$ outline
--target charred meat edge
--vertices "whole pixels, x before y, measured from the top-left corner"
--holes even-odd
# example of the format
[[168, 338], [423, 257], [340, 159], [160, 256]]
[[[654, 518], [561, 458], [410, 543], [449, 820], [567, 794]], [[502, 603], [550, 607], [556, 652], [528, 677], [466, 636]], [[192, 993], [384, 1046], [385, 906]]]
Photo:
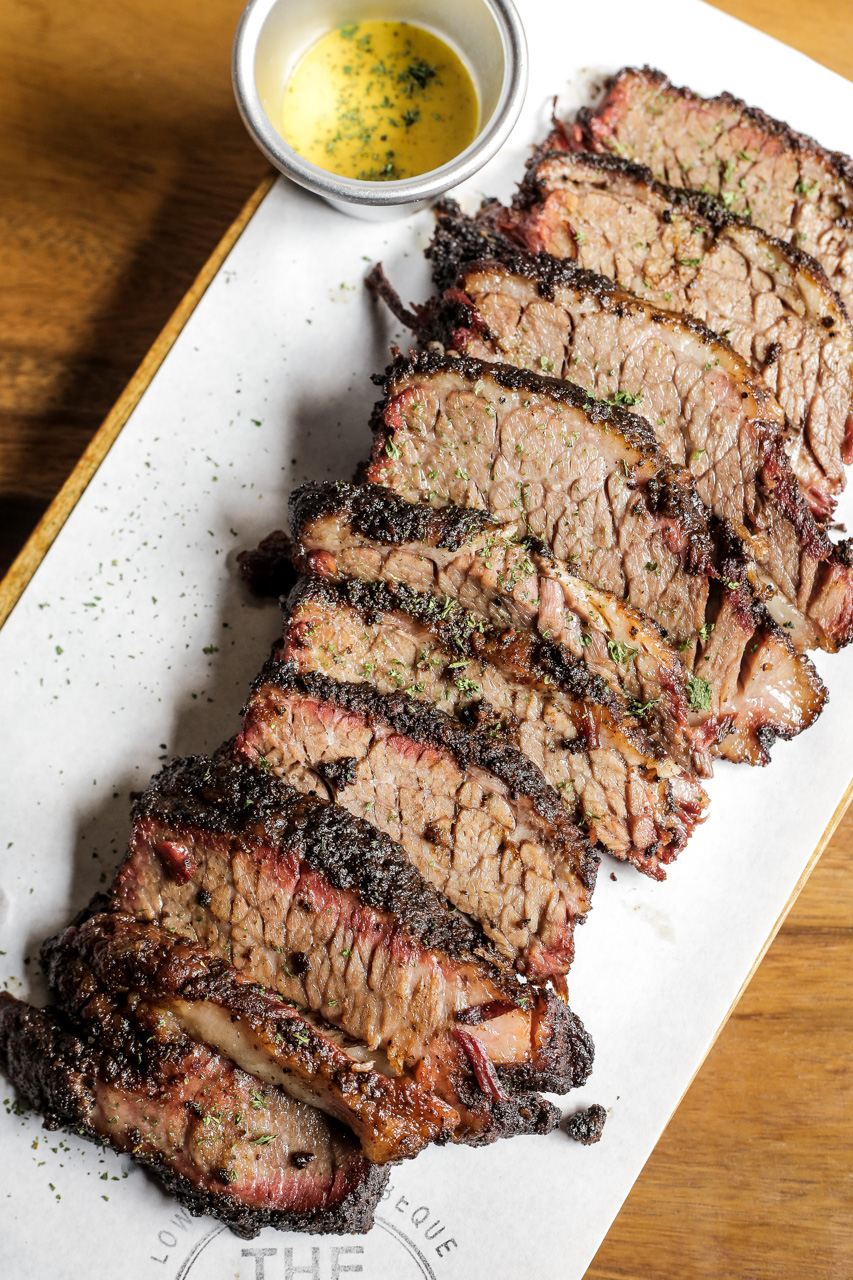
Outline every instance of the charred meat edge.
[[[530, 1023], [530, 1060], [496, 1067], [499, 1078], [511, 1089], [543, 1089], [558, 1093], [577, 1086], [590, 1071], [593, 1044], [581, 1023], [549, 988], [522, 986], [477, 925], [454, 908], [419, 875], [397, 842], [339, 806], [296, 791], [272, 775], [263, 775], [225, 750], [217, 758], [193, 757], [168, 764], [135, 803], [135, 822], [160, 822], [179, 842], [183, 836], [189, 845], [205, 833], [243, 837], [246, 857], [253, 857], [254, 843], [261, 839], [271, 850], [286, 849], [341, 891], [354, 892], [364, 903], [389, 914], [419, 946], [476, 967], [484, 985], [495, 994], [488, 1016], [476, 1007], [457, 1012], [456, 1020], [466, 1025], [497, 1017], [500, 1011], [519, 1009]], [[163, 869], [195, 894], [192, 859], [178, 867], [171, 850]], [[126, 860], [113, 888], [113, 909], [129, 909], [122, 883], [129, 864]]]
[[[647, 210], [660, 225], [683, 219], [709, 243], [704, 246], [705, 254], [733, 247], [738, 255], [770, 275], [774, 293], [785, 306], [784, 321], [795, 319], [803, 335], [817, 342], [820, 373], [834, 386], [838, 375], [838, 342], [846, 346], [848, 378], [853, 364], [853, 330], [845, 306], [816, 259], [732, 213], [713, 196], [659, 183], [648, 168], [606, 153], [566, 153], [558, 130], [538, 152], [510, 210], [493, 201], [484, 205], [476, 217], [474, 232], [453, 201], [444, 201], [433, 246], [427, 250], [439, 279], [450, 281], [442, 288], [452, 288], [453, 274], [465, 262], [484, 257], [510, 261], [519, 244], [529, 254], [542, 248], [538, 215], [546, 220], [549, 195], [560, 192], [559, 177], [565, 172], [577, 203], [610, 192], [630, 211]], [[797, 379], [784, 380], [780, 392], [770, 371], [780, 355], [772, 341], [760, 359], [751, 342], [740, 355], [753, 364], [785, 410], [793, 392], [797, 421], [788, 423], [786, 434], [799, 481], [817, 519], [822, 520], [834, 509], [836, 493], [844, 487], [844, 463], [849, 460], [852, 407], [849, 394], [845, 407], [837, 406], [832, 429], [838, 433], [836, 457], [823, 456], [825, 444], [815, 453], [810, 423], [812, 400], [797, 403]], [[701, 321], [724, 335], [730, 323], [731, 303], [715, 297], [712, 290], [690, 302], [703, 310]], [[575, 255], [567, 255], [578, 270], [596, 270], [588, 249], [567, 220], [566, 229], [574, 241]], [[617, 251], [615, 268], [618, 284], [630, 289], [641, 262], [624, 262]], [[656, 284], [642, 300], [689, 319]], [[688, 269], [700, 276], [703, 260], [693, 263], [674, 257], [671, 265], [681, 278]], [[741, 279], [746, 296], [756, 305], [764, 292]], [[736, 319], [757, 337], [760, 326], [753, 316], [748, 323], [740, 310]], [[682, 277], [680, 288], [692, 294], [693, 282]], [[836, 348], [828, 356], [823, 348], [828, 341]], [[405, 316], [417, 321], [420, 308]], [[817, 377], [812, 391], [817, 392], [823, 377]]]
[[411, 1157], [430, 1142], [448, 1138], [459, 1119], [446, 1104], [416, 1088], [410, 1080], [388, 1078], [353, 1059], [321, 1027], [260, 986], [242, 980], [225, 961], [153, 924], [142, 924], [121, 913], [101, 913], [65, 931], [42, 946], [42, 964], [53, 991], [72, 1017], [85, 1018], [85, 993], [93, 980], [111, 996], [138, 993], [173, 1014], [190, 1038], [205, 1041], [249, 1074], [257, 1074], [282, 1088], [297, 1101], [318, 1107], [349, 1127], [356, 1134], [367, 1158], [376, 1164]]
[[[709, 108], [718, 104], [741, 115], [744, 120], [767, 136], [779, 140], [786, 150], [794, 154], [809, 154], [829, 170], [840, 185], [853, 189], [853, 160], [844, 153], [826, 149], [810, 136], [796, 131], [788, 124], [770, 116], [759, 108], [750, 106], [745, 101], [726, 91], [712, 97], [703, 97], [687, 87], [676, 87], [663, 72], [647, 65], [643, 68], [625, 67], [607, 79], [605, 97], [596, 108], [583, 107], [579, 112], [577, 128], [565, 130], [573, 146], [595, 151], [603, 142], [599, 130], [593, 128], [592, 122], [601, 120], [606, 114], [622, 82], [634, 77], [642, 77], [650, 87], [654, 86], [660, 91], [671, 91], [677, 98]], [[838, 216], [842, 223], [851, 212], [851, 207], [842, 210]]]
[[[649, 753], [636, 719], [628, 717], [607, 683], [559, 645], [513, 627], [502, 632], [461, 608], [445, 617], [436, 608], [434, 598], [400, 584], [353, 581], [339, 584], [316, 578], [300, 580], [284, 603], [286, 644], [304, 645], [299, 621], [291, 638], [290, 621], [304, 603], [318, 602], [337, 610], [353, 609], [366, 626], [400, 613], [420, 624], [445, 649], [449, 660], [464, 657], [496, 666], [510, 681], [533, 688], [546, 696], [564, 696], [572, 705], [572, 715], [578, 722], [578, 736], [572, 750], [586, 752], [597, 743], [599, 722], [627, 745], [628, 755], [623, 757], [629, 772], [643, 785], [662, 786], [669, 792], [669, 778], [678, 771], [671, 761], [663, 762]], [[661, 863], [671, 862], [681, 846], [667, 826], [656, 825], [656, 841], [641, 848], [631, 844], [616, 856], [629, 859], [639, 870], [658, 879], [665, 877]], [[691, 807], [684, 813], [670, 796], [666, 811], [679, 813], [688, 835], [695, 823], [703, 820], [704, 791], [691, 780]], [[485, 727], [505, 717], [480, 699], [463, 708], [466, 716]], [[607, 839], [596, 830], [597, 837], [612, 854]], [[591, 830], [597, 824], [587, 815]]]
[[[374, 1210], [386, 1185], [390, 1170], [370, 1163], [361, 1154], [354, 1139], [333, 1122], [336, 1141], [343, 1150], [350, 1149], [335, 1203], [292, 1209], [262, 1208], [241, 1201], [224, 1175], [219, 1178], [223, 1190], [214, 1192], [215, 1176], [200, 1171], [200, 1185], [175, 1169], [166, 1152], [145, 1153], [138, 1139], [106, 1128], [101, 1133], [94, 1120], [99, 1089], [111, 1088], [121, 1093], [150, 1092], [151, 1080], [144, 1072], [148, 1063], [140, 1064], [134, 1047], [141, 1037], [141, 1027], [127, 1045], [134, 1055], [126, 1056], [113, 1042], [103, 1048], [93, 1041], [92, 1024], [79, 1028], [58, 1009], [35, 1009], [5, 992], [0, 993], [0, 1069], [15, 1086], [21, 1102], [43, 1115], [46, 1129], [63, 1128], [103, 1146], [130, 1153], [136, 1161], [149, 1169], [172, 1196], [195, 1216], [209, 1215], [223, 1221], [236, 1235], [250, 1240], [266, 1227], [315, 1233], [364, 1233], [372, 1227]], [[303, 1183], [306, 1177], [290, 1156], [290, 1164], [281, 1172]], [[171, 1046], [163, 1046], [157, 1065], [169, 1061]], [[294, 1192], [304, 1202], [304, 1191], [301, 1187]], [[159, 1054], [146, 1045], [147, 1054]], [[174, 1065], [180, 1070], [180, 1055]]]
[[[813, 601], [818, 608], [830, 578], [838, 584], [843, 596], [826, 618], [813, 614], [807, 601], [804, 611], [778, 587], [771, 610], [781, 624], [795, 620], [793, 637], [798, 648], [824, 647], [831, 651], [848, 643], [853, 635], [853, 576], [850, 572], [850, 549], [847, 543], [836, 547], [815, 520], [791, 468], [779, 429], [783, 421], [780, 409], [765, 386], [725, 341], [697, 321], [654, 308], [615, 287], [610, 281], [570, 266], [545, 254], [527, 257], [500, 243], [500, 237], [483, 236], [479, 246], [482, 251], [484, 241], [496, 251], [492, 260], [479, 259], [459, 267], [454, 286], [446, 290], [443, 298], [407, 313], [384, 278], [380, 292], [398, 316], [429, 340], [450, 343], [457, 325], [483, 327], [475, 306], [464, 291], [464, 276], [470, 272], [496, 270], [516, 275], [534, 284], [540, 297], [551, 300], [560, 285], [592, 293], [603, 308], [621, 316], [628, 310], [644, 312], [651, 323], [659, 322], [671, 328], [683, 326], [702, 342], [722, 347], [736, 364], [743, 364], [745, 396], [752, 395], [757, 413], [775, 412], [777, 421], [756, 417], [751, 421], [758, 438], [757, 472], [772, 504], [788, 522], [803, 553], [814, 563], [818, 574]], [[446, 242], [456, 239], [457, 224], [445, 219], [432, 248], [442, 264]], [[382, 405], [374, 413], [374, 431], [380, 433], [374, 459], [382, 460], [381, 447], [387, 447], [382, 420]], [[459, 231], [459, 254], [464, 256], [467, 245], [475, 246], [479, 234], [463, 226]], [[763, 594], [767, 570], [755, 565], [750, 571], [759, 594]], [[432, 350], [420, 358], [434, 362], [442, 358]], [[743, 514], [743, 537], [749, 537], [749, 517]], [[412, 376], [412, 367], [401, 366], [399, 377]], [[744, 560], [752, 559], [744, 545]], [[374, 268], [374, 287], [380, 288]], [[471, 376], [475, 376], [476, 362], [472, 362]], [[488, 332], [482, 332], [481, 340], [488, 341]], [[393, 365], [388, 382], [393, 386]], [[456, 357], [462, 363], [471, 357]], [[590, 394], [577, 387], [581, 396]], [[454, 259], [452, 248], [445, 251]]]
[[[796, 652], [788, 639], [756, 600], [745, 581], [745, 566], [731, 548], [739, 543], [720, 528], [721, 569], [729, 584], [723, 602], [741, 628], [781, 647], [796, 666], [801, 691], [807, 690], [806, 704], [798, 707], [796, 719], [787, 725], [772, 717], [762, 724], [760, 736], [748, 722], [741, 725], [742, 733], [732, 733], [731, 716], [710, 716], [697, 730], [687, 728], [685, 695], [675, 696], [686, 682], [685, 668], [656, 623], [604, 592], [596, 592], [599, 612], [607, 612], [608, 602], [625, 618], [633, 638], [641, 631], [650, 653], [658, 646], [658, 660], [666, 676], [663, 686], [677, 737], [655, 722], [656, 708], [643, 726], [661, 739], [671, 757], [700, 776], [710, 776], [707, 750], [756, 765], [769, 762], [767, 749], [775, 737], [790, 738], [809, 726], [819, 715], [828, 695], [811, 661]], [[381, 486], [327, 482], [302, 486], [290, 496], [290, 518], [296, 541], [296, 561], [300, 569], [333, 578], [338, 574], [336, 552], [323, 547], [325, 522], [340, 527], [344, 541], [354, 537], [390, 550], [421, 546], [452, 557], [476, 548], [478, 540], [502, 530], [484, 511], [452, 506], [439, 508], [409, 502]], [[578, 578], [570, 566], [557, 561], [548, 548], [533, 537], [514, 538], [540, 566], [541, 573], [568, 581]], [[533, 621], [521, 624], [527, 629], [535, 629]], [[687, 754], [684, 749], [688, 738], [692, 744]], [[750, 648], [750, 663], [756, 651]]]
[[[496, 783], [511, 809], [515, 804], [524, 828], [529, 826], [535, 869], [522, 875], [526, 853], [493, 815], [488, 820], [498, 842], [483, 849], [484, 871], [469, 885], [468, 876], [455, 869], [446, 842], [423, 821], [423, 830], [409, 839], [403, 831], [400, 841], [425, 875], [429, 853], [438, 887], [461, 909], [475, 915], [505, 957], [529, 978], [545, 979], [568, 972], [573, 954], [573, 927], [588, 911], [599, 860], [584, 833], [571, 821], [558, 795], [526, 756], [485, 731], [470, 729], [424, 703], [377, 692], [369, 685], [335, 681], [313, 672], [301, 676], [292, 664], [270, 662], [257, 681], [245, 709], [244, 731], [237, 740], [237, 749], [258, 764], [275, 747], [279, 717], [291, 706], [321, 720], [329, 714], [343, 719], [343, 737], [336, 736], [334, 755], [348, 765], [347, 727], [354, 719], [367, 734], [388, 742], [393, 753], [399, 752], [404, 742], [437, 754], [463, 787], [481, 771], [496, 781], [482, 780], [487, 790]], [[297, 770], [300, 788], [310, 790], [328, 779], [329, 765], [318, 758], [312, 734], [303, 742], [308, 758]], [[359, 778], [348, 773], [335, 791], [339, 803], [347, 806], [346, 789]], [[408, 775], [414, 793], [423, 787], [416, 770]], [[292, 730], [286, 727], [281, 745], [285, 751]], [[506, 867], [507, 854], [513, 863], [512, 873]], [[366, 767], [372, 777], [369, 754]]]
[[[687, 550], [682, 555], [686, 572], [724, 584], [727, 604], [746, 621], [753, 611], [754, 598], [745, 579], [745, 564], [735, 568], [732, 547], [738, 543], [728, 528], [718, 540], [725, 542], [731, 577], [721, 572], [714, 563], [718, 553], [711, 541], [707, 513], [695, 493], [689, 480], [683, 480], [667, 462], [662, 474], [672, 476], [672, 483], [663, 485], [667, 495], [665, 506], [667, 516], [678, 523], [683, 532]], [[387, 373], [386, 388], [390, 397], [401, 384], [416, 385], [421, 376], [429, 377], [434, 371], [451, 373], [473, 383], [493, 381], [499, 386], [542, 392], [553, 400], [579, 404], [586, 411], [589, 395], [572, 384], [539, 377], [524, 370], [462, 357], [449, 359], [428, 350], [414, 360], [399, 360]], [[653, 433], [646, 422], [616, 409], [621, 424], [629, 423], [623, 437], [637, 449], [650, 440], [645, 452], [653, 457], [663, 456]], [[378, 405], [374, 421], [377, 441], [373, 457], [382, 458], [391, 433], [389, 399]], [[712, 714], [694, 718], [705, 722], [707, 734], [722, 720], [722, 709], [711, 707]], [[600, 411], [607, 415], [615, 411], [612, 407], [593, 400], [592, 419]], [[739, 722], [739, 711], [734, 707], [729, 717], [736, 732]], [[705, 622], [713, 623], [708, 601]], [[697, 676], [688, 676], [687, 680], [701, 679], [702, 668], [700, 664]], [[614, 420], [614, 430], [621, 430]]]
[[417, 943], [463, 959], [475, 958], [499, 965], [498, 955], [472, 920], [451, 908], [444, 898], [420, 875], [394, 840], [340, 807], [296, 791], [274, 776], [261, 773], [233, 755], [229, 744], [217, 757], [193, 756], [168, 763], [134, 802], [134, 821], [150, 817], [226, 835], [243, 833], [256, 835], [275, 846], [285, 846], [312, 869], [322, 874], [335, 889], [355, 891], [368, 905], [393, 914]]
[[[562, 595], [561, 575], [596, 598], [596, 611], [602, 618], [611, 607], [624, 622], [625, 633], [642, 640], [661, 668], [666, 720], [661, 720], [655, 707], [643, 724], [650, 755], [661, 751], [698, 776], [712, 776], [706, 745], [698, 744], [688, 722], [685, 689], [687, 674], [682, 659], [668, 642], [660, 624], [610, 593], [587, 585], [572, 565], [557, 560], [550, 548], [535, 537], [521, 534], [518, 526], [502, 526], [484, 511], [452, 505], [439, 508], [406, 500], [384, 486], [372, 484], [355, 485], [340, 481], [305, 484], [292, 492], [289, 504], [289, 517], [295, 541], [296, 564], [300, 571], [328, 576], [328, 565], [335, 562], [334, 553], [306, 546], [324, 521], [345, 522], [352, 535], [391, 550], [418, 544], [449, 556], [477, 551], [479, 539], [507, 536], [539, 566], [539, 571], [555, 577], [554, 588]], [[622, 680], [614, 664], [611, 692], [619, 697], [626, 714], [629, 710], [629, 697], [622, 689]]]

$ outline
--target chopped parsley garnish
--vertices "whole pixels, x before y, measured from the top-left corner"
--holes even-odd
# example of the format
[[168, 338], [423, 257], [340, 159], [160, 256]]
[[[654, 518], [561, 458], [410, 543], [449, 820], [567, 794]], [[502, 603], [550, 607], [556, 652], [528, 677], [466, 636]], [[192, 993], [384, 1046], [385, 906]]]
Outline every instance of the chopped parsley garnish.
[[689, 675], [686, 687], [689, 706], [693, 710], [698, 711], [711, 710], [712, 686], [708, 681]]
[[464, 677], [460, 677], [455, 682], [456, 687], [462, 692], [480, 694], [480, 686], [476, 682]]
[[398, 81], [402, 83], [410, 81], [409, 90], [410, 96], [414, 89], [414, 85], [423, 90], [427, 85], [437, 74], [437, 69], [422, 58], [416, 58], [406, 70], [398, 74]]
[[607, 642], [608, 651], [612, 660], [618, 665], [632, 661], [638, 655], [638, 650], [612, 639]]
[[630, 701], [629, 706], [629, 711], [634, 715], [638, 717], [645, 717], [649, 710], [660, 702], [662, 698], [658, 697], [642, 703], [635, 699]]

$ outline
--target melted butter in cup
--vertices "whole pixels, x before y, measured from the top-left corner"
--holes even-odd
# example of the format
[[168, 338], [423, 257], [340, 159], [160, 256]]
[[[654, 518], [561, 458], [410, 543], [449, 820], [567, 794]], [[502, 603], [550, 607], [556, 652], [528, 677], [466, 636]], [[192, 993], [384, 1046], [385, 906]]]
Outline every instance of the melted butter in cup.
[[281, 123], [282, 136], [297, 153], [318, 167], [342, 177], [374, 182], [393, 181], [419, 176], [450, 162], [475, 140], [480, 126], [480, 107], [474, 81], [463, 61], [443, 39], [414, 24], [376, 20], [343, 25], [319, 38], [299, 60], [284, 90]]

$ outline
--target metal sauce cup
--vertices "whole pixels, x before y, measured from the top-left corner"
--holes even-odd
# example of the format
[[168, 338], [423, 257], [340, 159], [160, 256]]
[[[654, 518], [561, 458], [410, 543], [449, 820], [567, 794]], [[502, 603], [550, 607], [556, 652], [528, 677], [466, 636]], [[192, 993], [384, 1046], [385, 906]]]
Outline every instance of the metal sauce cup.
[[[263, 153], [282, 173], [344, 212], [363, 219], [382, 220], [407, 215], [473, 175], [495, 155], [508, 136], [520, 112], [527, 84], [528, 68], [527, 47], [521, 22], [510, 0], [405, 0], [251, 0], [240, 19], [233, 46], [232, 77], [237, 105], [248, 130]], [[445, 40], [463, 59], [473, 77], [480, 103], [480, 129], [474, 141], [453, 160], [420, 176], [403, 180], [373, 182], [340, 177], [306, 160], [287, 143], [279, 131], [285, 86], [300, 57], [315, 40], [338, 25], [369, 20], [403, 21], [426, 28]]]

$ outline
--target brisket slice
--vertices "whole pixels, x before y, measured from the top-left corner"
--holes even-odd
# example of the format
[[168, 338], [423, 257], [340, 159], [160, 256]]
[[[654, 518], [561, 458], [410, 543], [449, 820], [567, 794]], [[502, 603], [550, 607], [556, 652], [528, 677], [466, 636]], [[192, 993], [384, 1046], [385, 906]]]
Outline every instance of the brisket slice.
[[281, 1089], [299, 1102], [314, 1105], [353, 1130], [367, 1158], [376, 1164], [412, 1157], [432, 1141], [446, 1141], [460, 1122], [457, 1114], [434, 1095], [418, 1088], [412, 1080], [387, 1077], [337, 1043], [333, 1030], [308, 1019], [276, 994], [243, 979], [225, 960], [157, 925], [141, 923], [120, 913], [97, 913], [79, 925], [72, 925], [42, 948], [42, 964], [52, 988], [67, 1014], [84, 1023], [95, 991], [143, 1002], [151, 1014], [232, 1061], [241, 1069]]
[[688, 89], [673, 86], [662, 72], [648, 68], [625, 68], [609, 81], [605, 97], [596, 109], [583, 111], [570, 135], [577, 149], [609, 151], [648, 166], [655, 176], [671, 184], [719, 195], [729, 209], [750, 218], [761, 229], [801, 248], [818, 259], [848, 308], [853, 304], [853, 163], [846, 155], [825, 150], [817, 142], [727, 93], [705, 100]]
[[457, 907], [478, 921], [501, 953], [531, 977], [565, 973], [572, 961], [574, 924], [588, 911], [599, 858], [538, 769], [501, 734], [465, 726], [425, 704], [404, 696], [379, 694], [369, 685], [336, 681], [318, 673], [300, 674], [292, 663], [270, 661], [256, 681], [244, 712], [244, 727], [236, 745], [253, 763], [261, 764], [299, 790], [326, 796], [400, 842], [419, 872]]
[[[672, 462], [691, 470], [698, 495], [710, 510], [737, 532], [755, 565], [752, 575], [760, 595], [772, 584], [767, 606], [781, 624], [793, 622], [791, 637], [797, 648], [835, 648], [848, 641], [853, 625], [853, 578], [846, 558], [830, 542], [798, 492], [784, 447], [781, 412], [762, 382], [726, 342], [688, 318], [661, 311], [597, 278], [542, 255], [536, 259], [508, 255], [508, 262], [480, 261], [462, 267], [431, 327], [449, 345], [475, 356], [537, 369], [544, 364], [601, 397], [627, 401], [646, 419]], [[446, 217], [438, 235], [444, 241], [462, 235]]]
[[[415, 362], [398, 366], [387, 379], [388, 396], [375, 413], [376, 443], [368, 478], [385, 482], [410, 501], [422, 496], [442, 505], [453, 502], [488, 509], [499, 520], [523, 519], [526, 532], [539, 536], [560, 561], [574, 560], [583, 579], [627, 601], [663, 626], [688, 668], [684, 686], [691, 709], [717, 721], [725, 702], [723, 687], [708, 682], [709, 667], [702, 649], [719, 610], [715, 599], [724, 586], [724, 606], [738, 610], [752, 635], [754, 617], [743, 571], [722, 573], [707, 516], [686, 472], [671, 466], [644, 421], [592, 399], [573, 383], [544, 379], [525, 371], [465, 358], [455, 359], [427, 354]], [[744, 444], [736, 440], [716, 477], [718, 485]], [[726, 668], [737, 668], [740, 649], [725, 656]], [[716, 533], [730, 547], [727, 524]], [[824, 582], [821, 606], [834, 580]], [[776, 527], [769, 552], [775, 552], [779, 531]], [[832, 599], [827, 611], [837, 618]], [[571, 414], [578, 401], [586, 407]]]
[[398, 359], [384, 380], [385, 397], [373, 414], [375, 444], [365, 479], [388, 487], [410, 502], [468, 506], [488, 511], [499, 523], [523, 520], [528, 533], [542, 540], [558, 559], [574, 565], [586, 581], [625, 600], [651, 617], [680, 642], [693, 639], [704, 622], [713, 554], [705, 513], [687, 476], [668, 461], [646, 422], [622, 409], [597, 402], [579, 386], [512, 367], [427, 351], [411, 360]]
[[[536, 633], [559, 644], [609, 683], [612, 692], [656, 745], [681, 766], [708, 776], [710, 750], [756, 764], [768, 762], [768, 749], [775, 737], [791, 738], [811, 724], [823, 708], [826, 692], [811, 663], [799, 656], [765, 611], [744, 588], [715, 586], [712, 616], [694, 660], [700, 673], [716, 652], [711, 710], [690, 710], [708, 690], [689, 681], [683, 663], [655, 624], [623, 602], [586, 584], [519, 528], [497, 526], [483, 512], [453, 507], [438, 509], [404, 502], [383, 488], [337, 483], [303, 486], [291, 495], [290, 516], [298, 568], [329, 579], [397, 582], [435, 596], [448, 616], [459, 605], [498, 627]], [[727, 582], [735, 583], [741, 570], [734, 558], [721, 554], [721, 570]], [[767, 683], [773, 673], [784, 673], [784, 699]], [[764, 661], [765, 645], [772, 645], [772, 660]]]
[[690, 314], [727, 338], [736, 352], [755, 366], [780, 403], [791, 428], [785, 444], [796, 476], [817, 518], [831, 513], [837, 493], [844, 487], [844, 466], [853, 451], [853, 331], [845, 308], [817, 260], [728, 211], [714, 197], [658, 183], [648, 169], [613, 155], [550, 153], [535, 158], [510, 211], [493, 204], [480, 212], [480, 226], [493, 225], [532, 252], [543, 251], [610, 278], [651, 305]]
[[[129, 851], [111, 892], [114, 907], [165, 929], [228, 960], [242, 978], [259, 983], [347, 1034], [346, 1053], [377, 1061], [389, 1073], [420, 1072], [422, 1060], [446, 1061], [447, 1086], [433, 1085], [444, 1096], [452, 1093], [459, 1076], [457, 1031], [461, 1028], [480, 1042], [506, 1088], [542, 1088], [559, 1093], [582, 1082], [591, 1064], [592, 1045], [580, 1024], [552, 991], [524, 986], [501, 961], [478, 928], [427, 885], [395, 842], [336, 806], [294, 791], [271, 775], [265, 776], [223, 755], [213, 760], [199, 757], [173, 763], [161, 772], [137, 802]], [[525, 1117], [510, 1116], [505, 1104], [501, 1113], [465, 1119], [467, 1125], [512, 1131]]]
[[0, 993], [0, 1069], [15, 1086], [21, 1102], [43, 1114], [48, 1129], [64, 1128], [129, 1155], [147, 1167], [192, 1214], [216, 1216], [243, 1238], [252, 1238], [264, 1227], [312, 1232], [367, 1232], [389, 1172], [367, 1161], [353, 1136], [337, 1122], [244, 1071], [220, 1053], [196, 1041], [144, 1005], [139, 1009], [101, 997], [91, 1001], [84, 1024], [77, 1025], [56, 1009], [34, 1009], [4, 992]]
[[632, 861], [639, 870], [658, 879], [684, 845], [696, 823], [703, 820], [707, 797], [699, 784], [667, 760], [650, 755], [638, 724], [599, 676], [554, 643], [513, 628], [498, 629], [460, 608], [443, 617], [434, 597], [398, 584], [351, 582], [340, 585], [312, 577], [299, 582], [287, 602], [282, 658], [293, 663], [300, 672], [319, 671], [348, 682], [368, 681], [383, 693], [399, 692], [432, 703], [464, 720], [508, 734], [559, 792], [572, 817], [615, 856]]
[[288, 507], [298, 569], [329, 579], [399, 582], [438, 598], [447, 617], [459, 606], [500, 628], [514, 627], [552, 641], [583, 662], [593, 676], [603, 679], [624, 710], [648, 736], [650, 753], [668, 755], [681, 766], [710, 777], [711, 767], [706, 745], [698, 748], [690, 724], [683, 662], [666, 641], [661, 628], [625, 602], [584, 582], [570, 565], [558, 562], [544, 545], [526, 535], [522, 521], [502, 527], [483, 511], [452, 506], [440, 508], [406, 502], [382, 486], [338, 483], [306, 484], [293, 492]]

